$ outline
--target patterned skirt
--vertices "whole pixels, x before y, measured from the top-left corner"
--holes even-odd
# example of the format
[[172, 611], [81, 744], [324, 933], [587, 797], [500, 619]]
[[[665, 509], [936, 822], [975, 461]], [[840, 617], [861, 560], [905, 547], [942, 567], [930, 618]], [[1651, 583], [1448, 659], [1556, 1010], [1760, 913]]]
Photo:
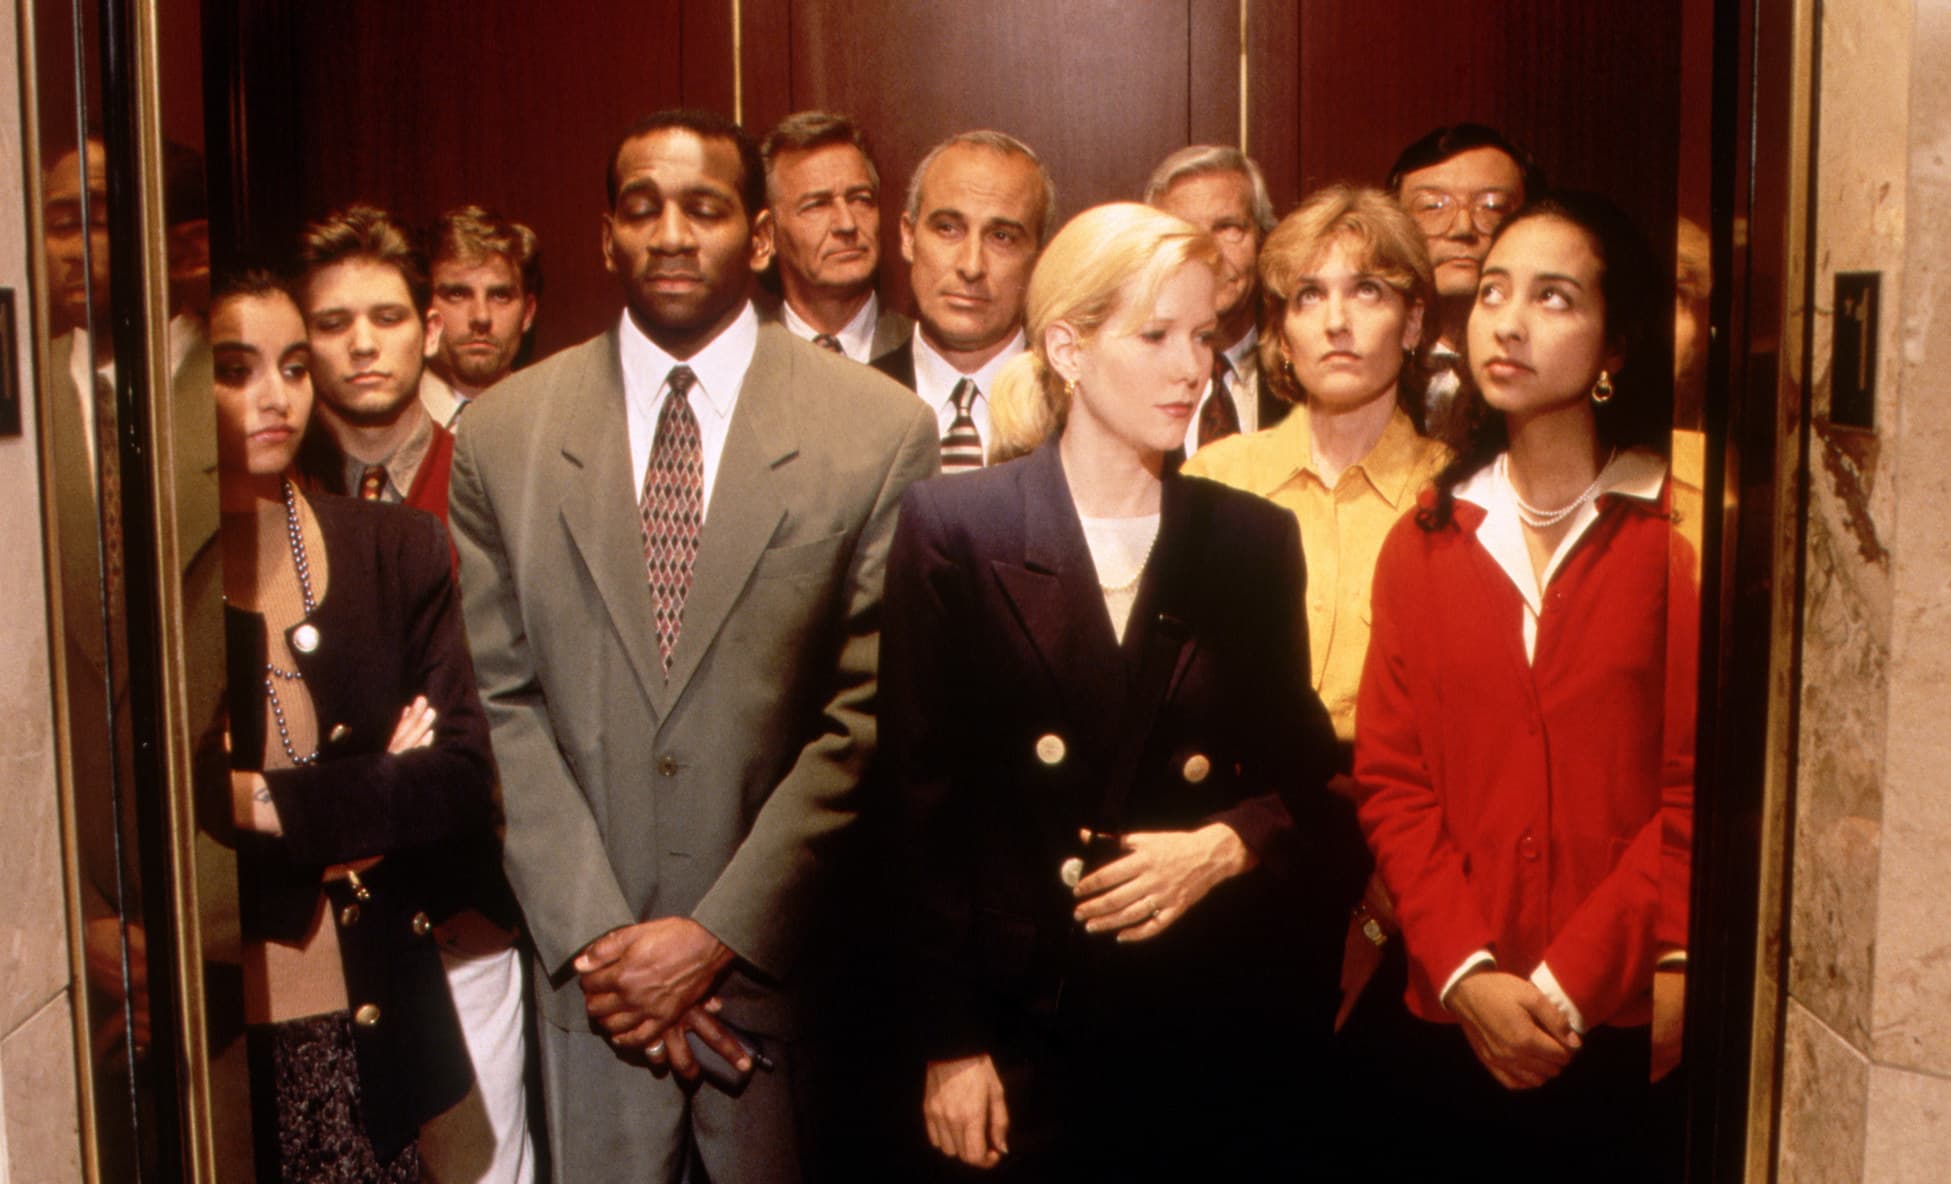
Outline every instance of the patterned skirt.
[[251, 1088], [258, 1180], [278, 1184], [416, 1184], [421, 1177], [417, 1144], [409, 1143], [384, 1164], [379, 1163], [360, 1116], [360, 1088], [350, 1012], [341, 1011], [248, 1028]]

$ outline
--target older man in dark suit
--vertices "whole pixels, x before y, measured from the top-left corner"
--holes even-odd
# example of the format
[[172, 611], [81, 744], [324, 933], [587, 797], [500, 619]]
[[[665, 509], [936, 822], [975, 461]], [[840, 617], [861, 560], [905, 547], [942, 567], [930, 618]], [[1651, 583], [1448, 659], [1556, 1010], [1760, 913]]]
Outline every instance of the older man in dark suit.
[[[611, 158], [602, 247], [628, 307], [614, 328], [517, 375], [461, 423], [450, 497], [470, 634], [505, 791], [507, 865], [537, 946], [548, 1114], [557, 1180], [679, 1180], [694, 1159], [717, 1181], [786, 1181], [800, 1178], [792, 1099], [795, 959], [873, 744], [880, 598], [884, 563], [902, 491], [937, 467], [934, 421], [892, 382], [757, 320], [747, 297], [767, 248], [751, 229], [763, 192], [757, 151], [735, 125], [705, 112], [661, 112], [630, 129]], [[696, 1084], [700, 1054], [718, 1079], [743, 1085]]]

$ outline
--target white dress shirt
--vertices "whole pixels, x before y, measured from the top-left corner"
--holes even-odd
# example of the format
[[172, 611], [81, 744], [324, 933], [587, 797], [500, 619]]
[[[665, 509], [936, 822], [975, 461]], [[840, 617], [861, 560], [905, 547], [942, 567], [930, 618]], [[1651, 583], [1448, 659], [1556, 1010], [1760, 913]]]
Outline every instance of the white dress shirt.
[[[852, 319], [835, 336], [845, 356], [863, 364], [869, 362], [872, 343], [879, 316], [878, 296], [870, 291], [868, 298]], [[821, 331], [804, 320], [793, 308], [789, 301], [781, 301], [781, 321], [790, 332], [804, 340], [812, 341]]]
[[[1258, 368], [1250, 363], [1258, 344], [1258, 328], [1253, 328], [1239, 341], [1223, 352], [1230, 366], [1226, 378], [1227, 394], [1234, 406], [1241, 434], [1250, 434], [1258, 429], [1258, 396], [1254, 378]], [[1214, 394], [1214, 384], [1209, 380], [1189, 420], [1184, 445], [1184, 454], [1188, 459], [1197, 452], [1199, 426], [1203, 409]]]
[[639, 502], [672, 367], [686, 364], [697, 378], [689, 401], [698, 423], [701, 445], [703, 515], [708, 516], [714, 485], [738, 395], [756, 349], [759, 323], [749, 301], [734, 322], [691, 358], [680, 361], [649, 340], [625, 310], [619, 337], [632, 473], [636, 480], [630, 492], [633, 503]]
[[978, 391], [969, 412], [981, 440], [985, 466], [989, 463], [992, 447], [988, 394], [1004, 365], [1027, 347], [1027, 337], [1020, 328], [1012, 341], [973, 374], [963, 374], [930, 346], [918, 325], [914, 331], [913, 344], [917, 395], [937, 413], [938, 435], [945, 436], [956, 415], [951, 397], [957, 384], [965, 377], [974, 381]]

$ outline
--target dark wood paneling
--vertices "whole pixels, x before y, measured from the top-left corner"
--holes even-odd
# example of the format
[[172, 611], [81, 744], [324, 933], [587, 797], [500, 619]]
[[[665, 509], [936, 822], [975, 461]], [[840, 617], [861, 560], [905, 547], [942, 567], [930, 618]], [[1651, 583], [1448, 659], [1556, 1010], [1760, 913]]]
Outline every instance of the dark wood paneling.
[[[1057, 185], [1061, 217], [1106, 200], [1135, 199], [1156, 160], [1187, 142], [1188, 63], [1185, 0], [1080, 0], [1056, 5], [1036, 0], [994, 0], [984, 4], [923, 6], [900, 0], [828, 0], [795, 4], [790, 29], [794, 108], [823, 107], [852, 114], [875, 138], [889, 200], [882, 223], [888, 258], [898, 260], [897, 208], [912, 168], [931, 145], [955, 131], [992, 127], [1020, 137], [1043, 157]], [[898, 267], [887, 277], [891, 298], [900, 305], [905, 286]]]
[[1241, 0], [1188, 0], [1186, 25], [1189, 83], [1186, 114], [1188, 143], [1213, 143], [1237, 145], [1240, 133]]
[[1638, 217], [1655, 242], [1670, 240], [1676, 200], [1682, 0], [1649, 0], [1631, 7], [1538, 0], [1505, 0], [1497, 4], [1444, 5], [1415, 0], [1364, 0], [1359, 4], [1309, 4], [1301, 9], [1300, 166], [1306, 189], [1340, 179], [1380, 185], [1399, 149], [1436, 126], [1468, 120], [1496, 125], [1528, 148], [1546, 168], [1554, 184], [1607, 192]]
[[1301, 0], [1255, 0], [1249, 5], [1247, 45], [1248, 95], [1248, 141], [1246, 149], [1263, 168], [1277, 212], [1286, 212], [1303, 196], [1298, 153], [1301, 136]]
[[537, 331], [540, 354], [594, 333], [616, 315], [615, 286], [601, 270], [599, 232], [605, 162], [617, 134], [639, 115], [680, 101], [681, 21], [674, 5], [563, 5], [545, 12], [522, 6], [430, 0], [415, 4], [307, 4], [288, 9], [289, 33], [271, 47], [284, 49], [258, 77], [263, 117], [253, 127], [253, 151], [269, 139], [267, 168], [252, 168], [256, 248], [282, 256], [302, 221], [354, 200], [375, 201], [417, 225], [453, 205], [479, 201], [533, 226], [543, 243], [546, 289]]

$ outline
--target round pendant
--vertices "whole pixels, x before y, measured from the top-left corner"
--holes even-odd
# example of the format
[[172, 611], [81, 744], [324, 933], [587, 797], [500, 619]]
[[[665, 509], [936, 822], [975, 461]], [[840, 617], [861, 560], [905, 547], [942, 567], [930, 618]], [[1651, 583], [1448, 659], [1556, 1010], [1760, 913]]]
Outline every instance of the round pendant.
[[291, 644], [297, 651], [308, 654], [316, 651], [320, 643], [320, 633], [314, 625], [306, 623], [295, 628], [291, 635]]

